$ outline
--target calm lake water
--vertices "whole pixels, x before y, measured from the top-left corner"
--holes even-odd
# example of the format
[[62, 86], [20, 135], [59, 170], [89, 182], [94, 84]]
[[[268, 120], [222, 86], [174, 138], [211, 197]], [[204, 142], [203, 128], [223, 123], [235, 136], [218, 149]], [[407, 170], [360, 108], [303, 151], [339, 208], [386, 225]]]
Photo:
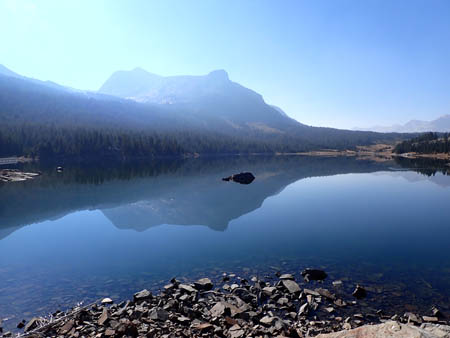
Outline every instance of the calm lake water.
[[[66, 165], [62, 174], [49, 167], [30, 165], [25, 169], [44, 171], [36, 180], [0, 185], [0, 318], [6, 319], [4, 326], [12, 328], [22, 319], [71, 307], [80, 301], [90, 301], [107, 296], [119, 301], [144, 288], [158, 290], [172, 277], [189, 280], [207, 276], [219, 281], [223, 272], [274, 279], [276, 270], [294, 273], [298, 280], [300, 271], [307, 267], [324, 268], [330, 276], [323, 285], [330, 288], [333, 280], [342, 279], [344, 291], [350, 294], [357, 282], [369, 289], [368, 298], [357, 306], [396, 312], [409, 309], [425, 312], [434, 304], [449, 311], [450, 297], [450, 177], [421, 163], [376, 162], [345, 158], [279, 157], [195, 159], [180, 161], [162, 161], [149, 164], [105, 165], [101, 167], [83, 167]], [[221, 177], [247, 170], [255, 173], [256, 179], [250, 186], [221, 181]]]

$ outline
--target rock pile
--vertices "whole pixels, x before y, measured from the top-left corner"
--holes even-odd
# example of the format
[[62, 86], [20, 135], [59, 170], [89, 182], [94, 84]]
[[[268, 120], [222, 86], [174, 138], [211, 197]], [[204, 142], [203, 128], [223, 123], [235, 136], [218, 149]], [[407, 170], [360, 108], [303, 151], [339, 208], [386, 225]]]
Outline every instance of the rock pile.
[[[320, 287], [302, 288], [291, 274], [279, 274], [279, 279], [273, 283], [266, 282], [254, 277], [249, 281], [238, 277], [223, 276], [224, 284], [217, 290], [209, 278], [204, 278], [189, 284], [172, 279], [157, 296], [145, 289], [133, 295], [133, 299], [114, 305], [109, 297], [90, 306], [73, 308], [69, 313], [55, 312], [51, 319], [35, 318], [27, 323], [21, 322], [25, 335], [36, 337], [42, 336], [55, 337], [63, 336], [68, 337], [217, 337], [302, 337], [353, 329], [364, 325], [384, 322], [392, 319], [379, 312], [361, 314], [352, 309], [359, 298], [366, 294], [362, 286], [358, 285], [355, 297], [341, 295]], [[409, 313], [393, 318], [400, 322], [419, 325], [426, 322], [446, 323], [439, 312], [433, 312], [430, 317], [422, 317]], [[309, 279], [314, 279], [314, 274], [309, 273]], [[7, 332], [4, 336], [12, 335]]]

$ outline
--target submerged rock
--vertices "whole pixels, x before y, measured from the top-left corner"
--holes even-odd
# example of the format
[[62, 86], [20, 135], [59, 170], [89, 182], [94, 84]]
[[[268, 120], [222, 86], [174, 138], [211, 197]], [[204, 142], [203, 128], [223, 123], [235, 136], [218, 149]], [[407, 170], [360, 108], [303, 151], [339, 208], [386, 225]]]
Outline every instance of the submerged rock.
[[367, 295], [366, 290], [361, 286], [359, 285], [358, 284], [352, 294], [355, 298], [360, 299], [365, 298]]
[[327, 275], [324, 271], [316, 269], [312, 269], [308, 268], [301, 272], [301, 274], [306, 282], [308, 282], [311, 280], [315, 280], [319, 281], [324, 280], [327, 276]]

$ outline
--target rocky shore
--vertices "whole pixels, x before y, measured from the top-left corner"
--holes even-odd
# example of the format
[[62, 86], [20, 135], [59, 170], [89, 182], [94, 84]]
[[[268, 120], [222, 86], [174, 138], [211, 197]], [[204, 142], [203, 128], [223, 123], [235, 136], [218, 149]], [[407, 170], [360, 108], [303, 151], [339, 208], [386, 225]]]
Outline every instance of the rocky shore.
[[450, 329], [447, 316], [434, 306], [428, 313], [422, 314], [408, 312], [392, 316], [385, 315], [381, 310], [368, 313], [359, 313], [356, 304], [368, 295], [364, 286], [356, 285], [352, 294], [344, 294], [340, 289], [341, 280], [333, 280], [333, 289], [323, 289], [321, 281], [328, 276], [323, 270], [306, 269], [297, 277], [304, 279], [308, 288], [302, 288], [292, 274], [277, 274], [277, 280], [271, 283], [254, 277], [249, 280], [230, 274], [224, 274], [221, 285], [214, 285], [209, 278], [203, 278], [191, 283], [182, 283], [173, 278], [157, 295], [145, 289], [133, 295], [133, 299], [115, 304], [111, 298], [105, 298], [84, 306], [80, 305], [66, 312], [58, 311], [47, 317], [38, 317], [18, 323], [17, 328], [24, 333], [3, 332], [4, 337], [20, 336], [33, 337], [226, 337], [236, 338], [245, 337], [339, 337], [450, 337]]

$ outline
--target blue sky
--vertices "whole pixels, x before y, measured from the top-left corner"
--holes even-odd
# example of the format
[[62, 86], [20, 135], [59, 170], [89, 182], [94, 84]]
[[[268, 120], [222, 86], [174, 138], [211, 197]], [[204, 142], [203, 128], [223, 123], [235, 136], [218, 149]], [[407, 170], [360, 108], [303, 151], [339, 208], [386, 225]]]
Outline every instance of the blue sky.
[[231, 79], [262, 94], [268, 103], [277, 105], [301, 122], [314, 125], [350, 128], [357, 126], [387, 125], [415, 119], [432, 119], [450, 112], [450, 1], [354, 0], [267, 1], [263, 0], [143, 1], [102, 1], [0, 0], [0, 63], [21, 74], [78, 88], [95, 90], [116, 70], [140, 67], [159, 75], [205, 74], [215, 69], [226, 69]]

